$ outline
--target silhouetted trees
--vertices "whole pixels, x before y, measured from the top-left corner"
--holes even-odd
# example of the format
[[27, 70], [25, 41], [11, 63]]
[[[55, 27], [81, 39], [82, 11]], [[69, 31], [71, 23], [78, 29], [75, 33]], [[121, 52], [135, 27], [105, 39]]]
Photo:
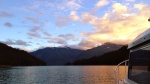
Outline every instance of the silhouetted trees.
[[83, 59], [75, 61], [72, 63], [68, 63], [65, 65], [116, 65], [121, 62], [129, 58], [129, 50], [127, 50], [127, 46], [124, 46], [122, 47], [118, 50], [106, 53], [102, 55], [97, 57], [98, 56], [95, 56], [91, 58], [87, 59]]
[[13, 48], [6, 45], [7, 44], [0, 43], [0, 67], [1, 65], [8, 66], [28, 66], [41, 65], [45, 65], [45, 62], [42, 61], [33, 56], [26, 52], [26, 51]]

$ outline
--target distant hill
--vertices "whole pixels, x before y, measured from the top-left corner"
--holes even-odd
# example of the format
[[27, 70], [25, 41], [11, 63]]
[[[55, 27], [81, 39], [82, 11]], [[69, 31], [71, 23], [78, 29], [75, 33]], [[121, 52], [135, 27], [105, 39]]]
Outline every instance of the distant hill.
[[31, 52], [32, 55], [44, 61], [44, 63], [45, 61], [47, 65], [63, 65], [67, 63], [68, 62], [72, 62], [76, 60], [88, 58], [101, 55], [108, 52], [117, 50], [118, 49], [122, 47], [122, 45], [115, 44], [113, 43], [108, 43], [110, 42], [106, 43], [100, 46], [90, 49], [83, 51], [85, 50], [74, 49], [67, 47], [49, 47], [37, 50], [38, 51]]
[[72, 62], [72, 63], [69, 62], [65, 65], [116, 65], [121, 62], [129, 58], [129, 50], [127, 50], [127, 46], [124, 46], [122, 47], [118, 50], [109, 52], [102, 55], [93, 57], [88, 59], [83, 59]]
[[79, 58], [77, 57], [81, 52], [82, 54], [83, 50], [68, 48], [70, 47], [51, 47], [53, 48], [48, 47], [46, 48], [40, 49], [36, 51], [32, 52], [31, 53], [31, 54], [40, 59], [46, 62], [48, 66], [49, 65], [63, 65], [68, 62], [77, 60]]
[[25, 51], [13, 48], [6, 45], [7, 44], [0, 43], [0, 66], [32, 66], [45, 65], [45, 62], [42, 61], [31, 55]]
[[92, 48], [87, 50], [83, 52], [78, 56], [79, 58], [77, 59], [81, 59], [90, 58], [94, 56], [99, 56], [103, 54], [108, 52], [117, 50], [123, 46], [123, 45], [116, 44], [107, 42], [108, 43], [104, 43], [103, 45]]

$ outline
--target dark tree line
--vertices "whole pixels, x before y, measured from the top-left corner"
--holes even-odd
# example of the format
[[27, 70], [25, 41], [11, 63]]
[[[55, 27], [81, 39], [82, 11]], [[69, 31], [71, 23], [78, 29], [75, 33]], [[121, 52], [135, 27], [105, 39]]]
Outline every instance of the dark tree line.
[[124, 46], [122, 47], [118, 50], [106, 53], [97, 57], [98, 56], [95, 56], [91, 58], [87, 59], [83, 59], [72, 62], [72, 63], [69, 62], [65, 65], [116, 65], [121, 62], [129, 58], [129, 50], [127, 50], [127, 46]]
[[42, 61], [31, 55], [27, 52], [23, 50], [16, 49], [8, 46], [2, 43], [0, 43], [0, 66], [3, 66], [1, 65], [6, 66], [34, 66], [45, 65], [45, 62]]

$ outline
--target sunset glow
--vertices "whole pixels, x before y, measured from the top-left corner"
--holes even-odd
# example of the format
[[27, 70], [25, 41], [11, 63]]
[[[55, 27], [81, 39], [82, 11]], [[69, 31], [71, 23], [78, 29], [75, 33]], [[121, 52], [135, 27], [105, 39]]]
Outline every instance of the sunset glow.
[[0, 0], [0, 41], [13, 47], [23, 49], [28, 51], [32, 51], [41, 48], [48, 47], [52, 47], [67, 46], [72, 48], [85, 49], [89, 49], [107, 42], [110, 42], [120, 44], [128, 44], [134, 40], [136, 36], [146, 30], [150, 27], [150, 22], [147, 21], [150, 16], [150, 0]]

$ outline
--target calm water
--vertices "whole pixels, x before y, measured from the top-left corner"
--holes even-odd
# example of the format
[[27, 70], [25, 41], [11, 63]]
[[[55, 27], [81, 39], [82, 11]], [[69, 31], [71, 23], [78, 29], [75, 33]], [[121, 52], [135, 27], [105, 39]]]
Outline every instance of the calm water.
[[0, 68], [0, 84], [114, 84], [114, 74], [113, 72], [115, 67], [113, 66], [42, 66], [38, 67], [18, 67], [4, 68]]

